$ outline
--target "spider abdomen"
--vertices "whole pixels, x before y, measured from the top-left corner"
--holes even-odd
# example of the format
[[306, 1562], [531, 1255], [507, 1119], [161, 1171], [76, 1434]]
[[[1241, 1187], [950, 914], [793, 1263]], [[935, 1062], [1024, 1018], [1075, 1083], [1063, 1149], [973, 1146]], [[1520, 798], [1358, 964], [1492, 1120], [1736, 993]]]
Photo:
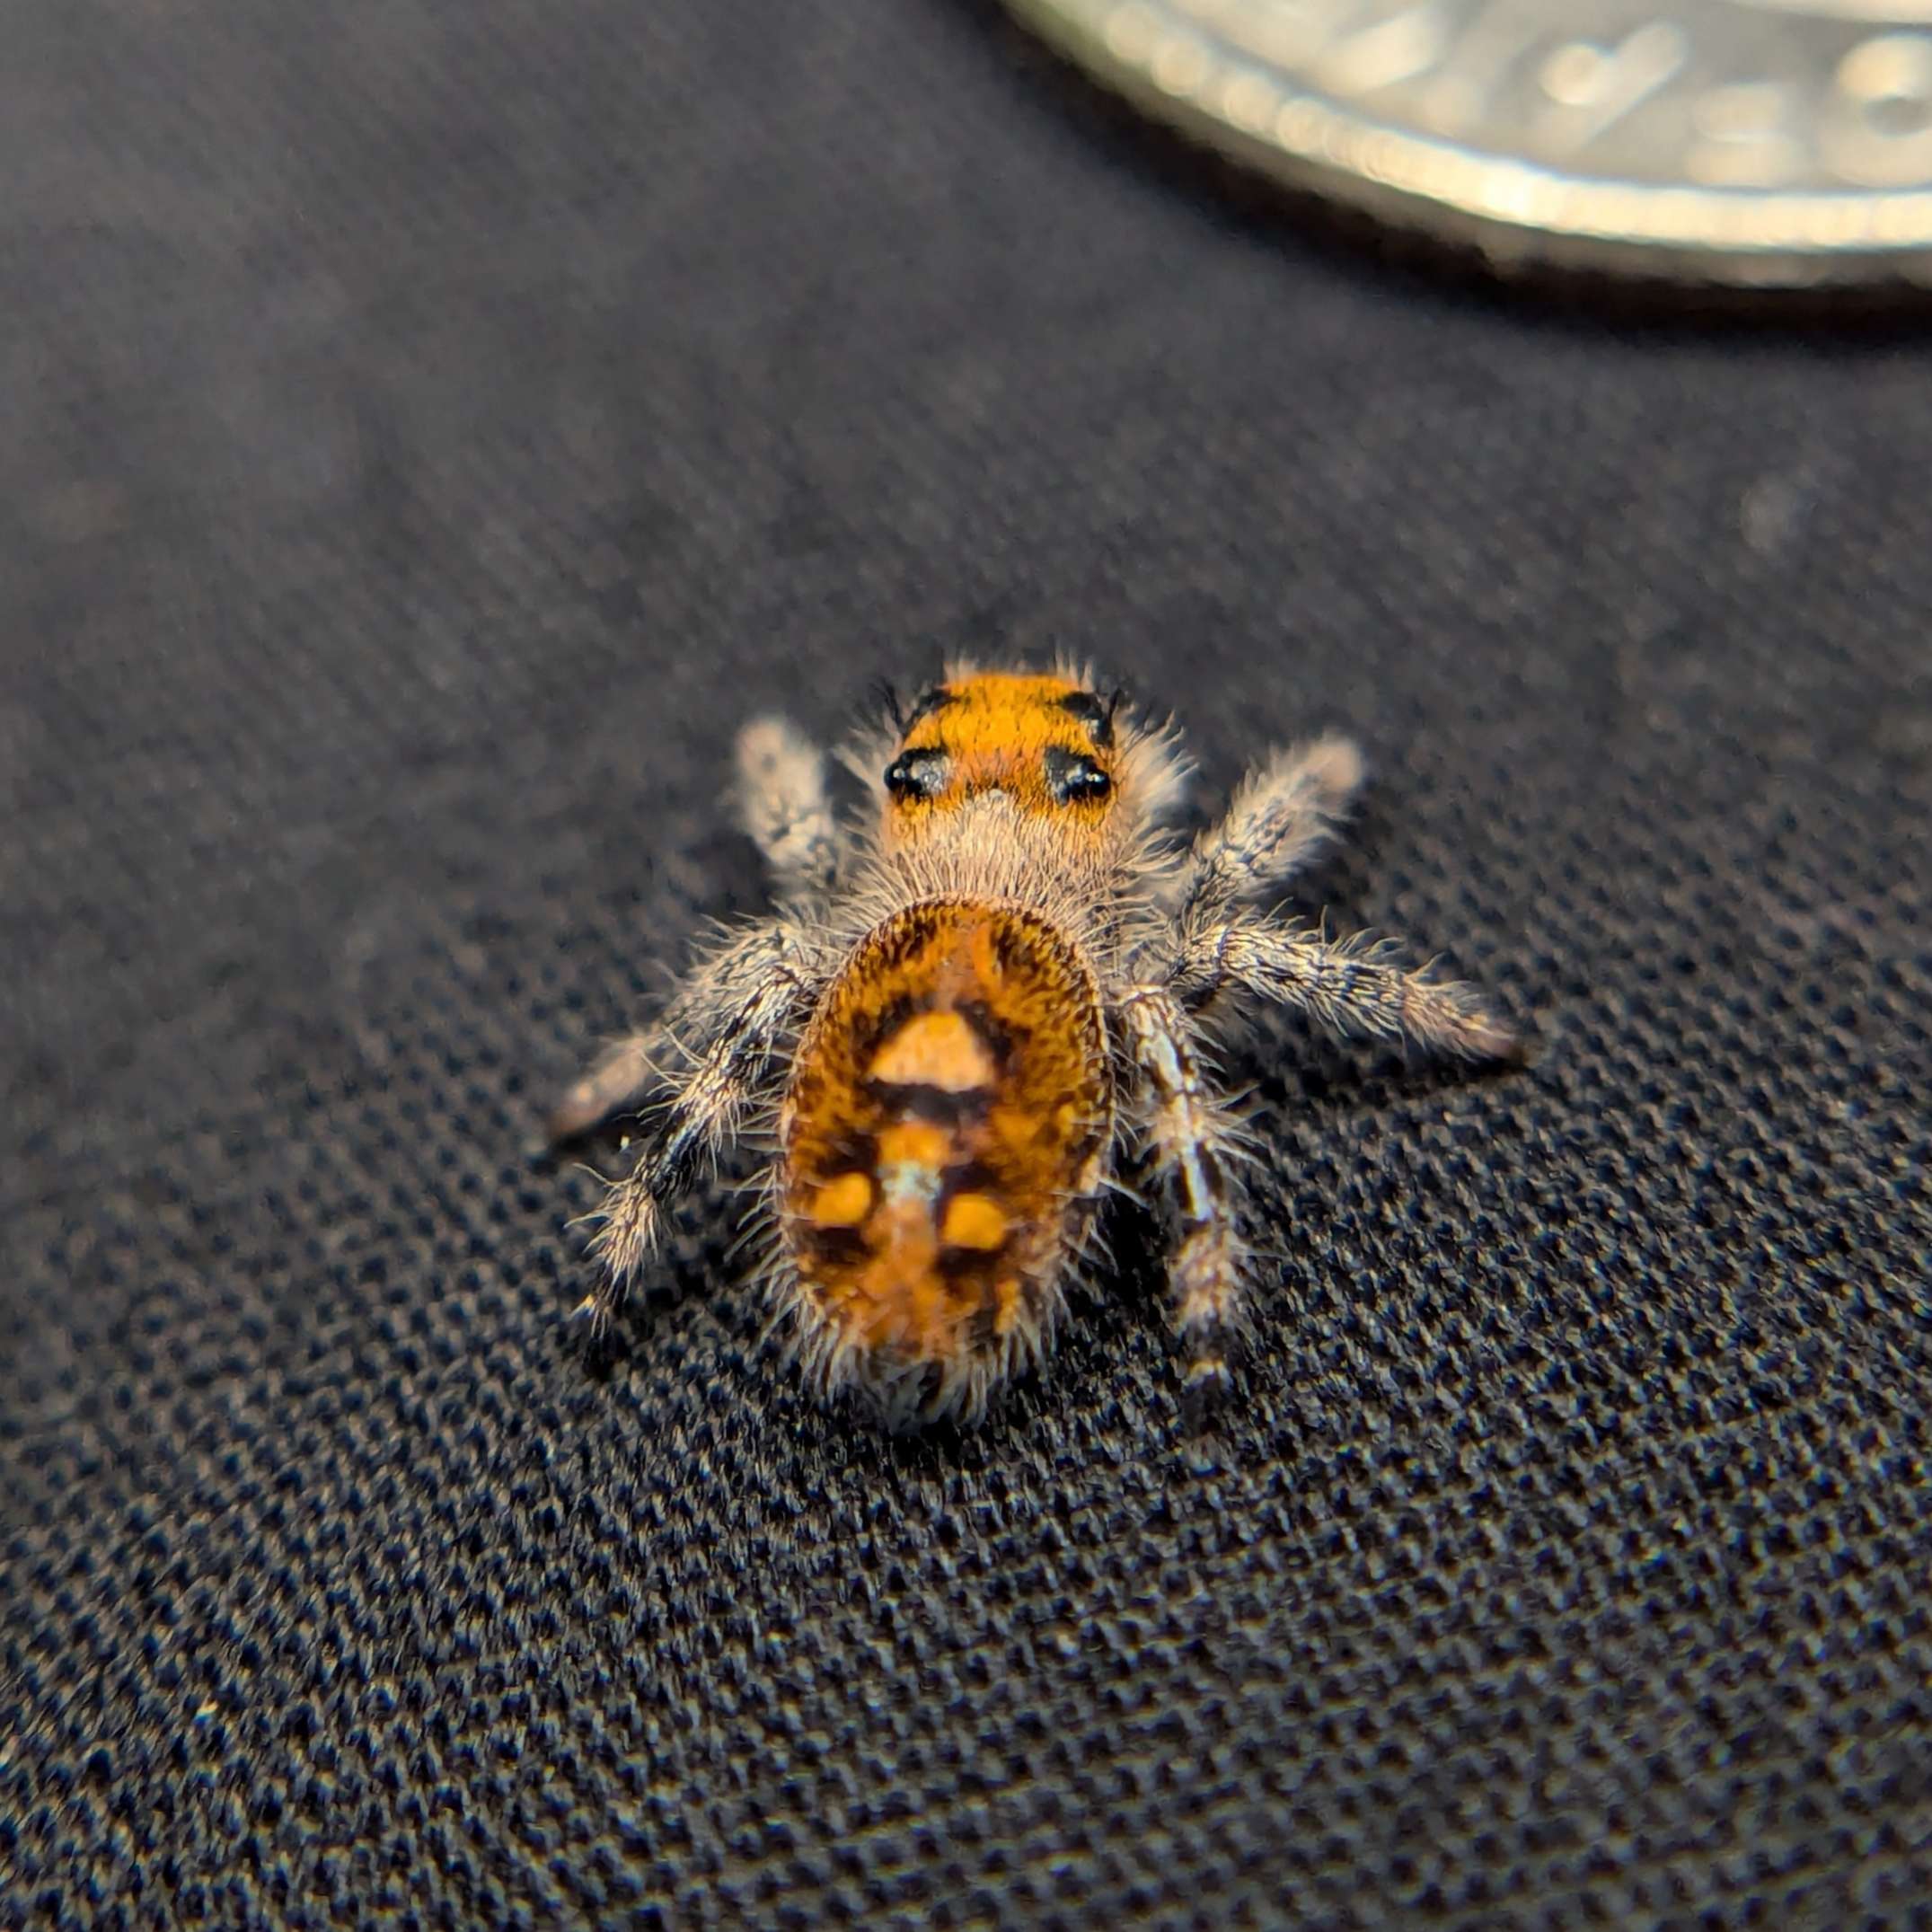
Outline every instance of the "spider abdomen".
[[808, 1350], [828, 1372], [852, 1373], [899, 1406], [903, 1398], [928, 1414], [974, 1407], [986, 1382], [1036, 1349], [1052, 1321], [1058, 1275], [1110, 1138], [1113, 1114], [1099, 987], [1075, 946], [1038, 913], [977, 901], [926, 899], [892, 914], [866, 936], [823, 996], [802, 1039], [781, 1121], [781, 1221]]

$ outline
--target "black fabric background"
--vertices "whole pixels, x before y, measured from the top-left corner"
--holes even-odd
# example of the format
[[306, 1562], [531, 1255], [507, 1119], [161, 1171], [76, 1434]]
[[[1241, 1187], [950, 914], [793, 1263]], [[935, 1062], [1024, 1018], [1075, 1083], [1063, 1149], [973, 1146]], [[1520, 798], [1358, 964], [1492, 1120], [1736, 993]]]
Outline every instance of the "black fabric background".
[[[1896, 1924], [1924, 1914], [1932, 1863], [1926, 848], [1932, 360], [1910, 336], [1639, 326], [1492, 297], [1322, 243], [1096, 101], [986, 6], [949, 0], [207, 2], [20, 0], [0, 68], [2, 1059], [0, 1874], [4, 1923], [519, 1924], [659, 1911], [666, 1922]], [[984, 1432], [896, 1443], [807, 1403], [733, 1289], [722, 1202], [698, 1202], [607, 1376], [589, 1373], [562, 1317], [587, 1279], [568, 1222], [596, 1189], [525, 1151], [536, 1110], [596, 1040], [640, 1011], [701, 919], [757, 905], [758, 872], [719, 796], [733, 728], [756, 705], [834, 732], [870, 683], [973, 646], [1088, 651], [1189, 725], [1212, 797], [1266, 743], [1323, 724], [1359, 733], [1377, 772], [1358, 831], [1308, 902], [1437, 950], [1546, 1037], [1532, 1072], [1469, 1079], [1272, 1031], [1234, 1072], [1255, 1090], [1283, 1256], [1238, 1401], [1216, 1431], [1185, 1428], [1146, 1227], [1123, 1227], [1130, 1267]]]

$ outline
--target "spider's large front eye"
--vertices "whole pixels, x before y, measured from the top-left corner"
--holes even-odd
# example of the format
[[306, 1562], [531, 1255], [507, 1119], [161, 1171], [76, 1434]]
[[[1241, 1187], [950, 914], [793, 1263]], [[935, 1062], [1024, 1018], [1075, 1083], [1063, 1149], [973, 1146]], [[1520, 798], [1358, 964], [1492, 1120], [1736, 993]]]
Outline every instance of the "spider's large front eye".
[[1090, 803], [1107, 797], [1113, 783], [1107, 772], [1091, 758], [1054, 746], [1045, 753], [1045, 775], [1051, 795], [1059, 804]]
[[886, 770], [882, 780], [894, 799], [899, 801], [933, 798], [943, 789], [947, 760], [944, 754], [931, 749], [904, 752]]

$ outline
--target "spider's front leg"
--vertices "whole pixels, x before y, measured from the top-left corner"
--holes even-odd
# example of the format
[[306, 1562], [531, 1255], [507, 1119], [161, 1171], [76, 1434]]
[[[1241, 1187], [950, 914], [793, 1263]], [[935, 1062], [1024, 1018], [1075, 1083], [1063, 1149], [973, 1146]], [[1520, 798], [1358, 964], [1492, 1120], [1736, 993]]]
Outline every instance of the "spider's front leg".
[[748, 723], [739, 734], [737, 747], [739, 815], [745, 828], [765, 858], [781, 897], [818, 902], [832, 891], [836, 878], [840, 852], [837, 829], [826, 792], [824, 754], [786, 720], [766, 717]]
[[1258, 896], [1283, 887], [1328, 841], [1363, 776], [1362, 755], [1352, 741], [1332, 735], [1275, 752], [1241, 782], [1222, 817], [1199, 836], [1177, 881], [1174, 899], [1182, 920], [1222, 912], [1243, 899]]
[[1145, 1134], [1179, 1223], [1180, 1236], [1171, 1271], [1177, 1327], [1187, 1354], [1188, 1388], [1211, 1394], [1228, 1381], [1228, 1353], [1240, 1326], [1248, 1259], [1239, 1232], [1231, 1168], [1245, 1152], [1239, 1125], [1210, 1082], [1198, 1029], [1173, 992], [1160, 984], [1130, 986], [1116, 1001], [1137, 1074], [1147, 1097]]
[[599, 1333], [608, 1326], [635, 1275], [657, 1245], [667, 1207], [695, 1181], [701, 1165], [719, 1157], [769, 1080], [777, 1048], [812, 991], [798, 939], [788, 926], [775, 920], [763, 925], [699, 974], [673, 1010], [690, 1021], [695, 1036], [679, 1043], [685, 1064], [663, 1075], [668, 1090], [631, 1175], [611, 1187], [590, 1251], [602, 1270], [601, 1280], [578, 1310]]

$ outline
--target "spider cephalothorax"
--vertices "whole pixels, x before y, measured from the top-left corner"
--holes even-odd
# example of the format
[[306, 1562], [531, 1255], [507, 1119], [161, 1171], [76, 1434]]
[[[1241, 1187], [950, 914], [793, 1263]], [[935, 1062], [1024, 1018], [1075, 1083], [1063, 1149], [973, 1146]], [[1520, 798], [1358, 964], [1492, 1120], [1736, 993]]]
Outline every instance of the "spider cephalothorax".
[[653, 1028], [613, 1046], [563, 1100], [555, 1130], [574, 1134], [663, 1090], [635, 1169], [610, 1190], [595, 1245], [603, 1276], [583, 1307], [601, 1327], [656, 1244], [666, 1203], [741, 1129], [754, 1126], [771, 1142], [769, 1288], [816, 1386], [863, 1391], [893, 1423], [978, 1414], [1000, 1381], [1045, 1354], [1102, 1190], [1125, 1151], [1146, 1146], [1177, 1222], [1173, 1298], [1193, 1385], [1223, 1381], [1250, 1270], [1235, 1215], [1242, 1129], [1212, 1079], [1211, 1042], [1222, 1019], [1264, 1001], [1289, 1005], [1334, 1030], [1399, 1037], [1467, 1057], [1509, 1057], [1516, 1042], [1467, 989], [1401, 968], [1380, 948], [1338, 941], [1252, 909], [1323, 841], [1361, 778], [1358, 754], [1333, 737], [1274, 755], [1240, 787], [1226, 816], [1184, 850], [1164, 825], [1184, 776], [1175, 741], [1070, 667], [1038, 676], [958, 668], [846, 754], [874, 800], [865, 821], [846, 831], [834, 824], [821, 755], [782, 721], [754, 721], [739, 737], [740, 808], [777, 877], [782, 910], [737, 933], [696, 968]]

